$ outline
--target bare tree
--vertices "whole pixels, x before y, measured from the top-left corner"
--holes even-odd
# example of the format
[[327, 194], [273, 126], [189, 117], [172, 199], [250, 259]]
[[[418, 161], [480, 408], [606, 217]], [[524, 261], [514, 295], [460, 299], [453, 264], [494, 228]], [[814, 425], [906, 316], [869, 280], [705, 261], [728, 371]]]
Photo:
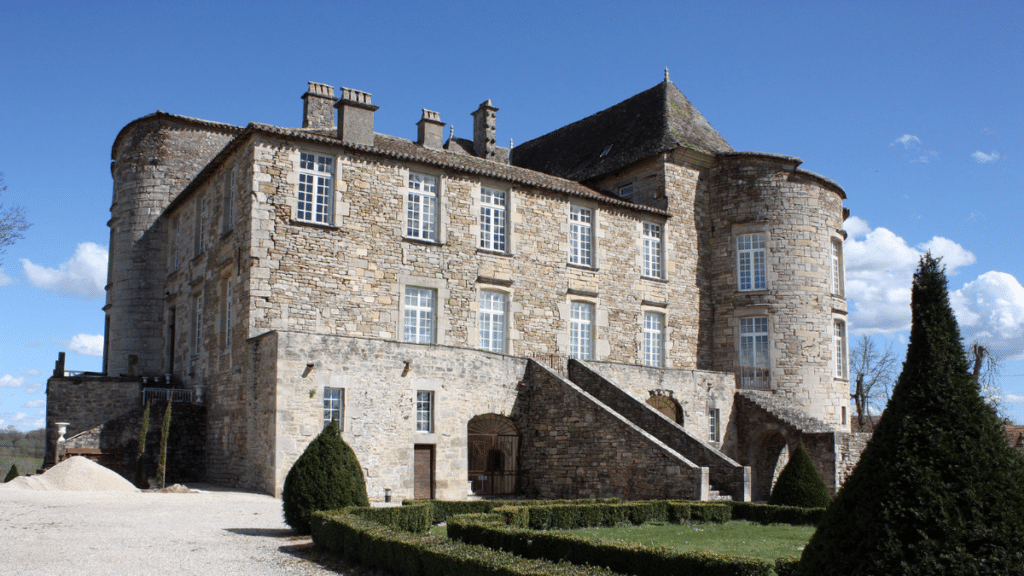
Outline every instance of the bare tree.
[[868, 414], [873, 411], [878, 413], [883, 410], [889, 398], [893, 384], [897, 363], [897, 358], [889, 343], [882, 350], [869, 336], [861, 336], [854, 344], [850, 351], [851, 395], [856, 408], [859, 427], [863, 430], [867, 427], [873, 427], [873, 423]]
[[1009, 419], [1002, 403], [1002, 390], [999, 384], [999, 378], [1001, 371], [1001, 362], [998, 356], [993, 356], [989, 347], [983, 343], [976, 340], [965, 347], [969, 370], [973, 378], [979, 385], [988, 405], [994, 409], [1002, 422], [1009, 423]]
[[[24, 237], [24, 233], [31, 225], [27, 222], [23, 208], [17, 206], [5, 208], [0, 202], [0, 254], [3, 254], [7, 246]], [[3, 179], [3, 173], [0, 173], [0, 196], [7, 188]]]

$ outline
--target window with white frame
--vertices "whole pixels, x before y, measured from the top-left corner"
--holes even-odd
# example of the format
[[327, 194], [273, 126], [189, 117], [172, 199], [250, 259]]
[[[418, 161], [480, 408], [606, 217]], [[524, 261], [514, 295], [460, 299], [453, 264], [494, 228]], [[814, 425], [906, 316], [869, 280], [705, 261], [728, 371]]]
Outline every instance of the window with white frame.
[[663, 337], [664, 331], [664, 316], [658, 313], [646, 312], [644, 315], [643, 338], [643, 355], [644, 365], [655, 367], [662, 367], [664, 363], [663, 359], [664, 355]]
[[235, 168], [231, 168], [224, 176], [223, 181], [222, 216], [222, 234], [226, 233], [233, 228], [234, 210], [234, 194], [233, 192], [235, 184]]
[[296, 210], [296, 220], [321, 224], [332, 224], [332, 203], [334, 172], [334, 158], [330, 156], [304, 152], [300, 152], [299, 177]]
[[325, 429], [332, 421], [337, 421], [338, 425], [339, 431], [343, 430], [344, 402], [344, 388], [333, 388], [325, 387], [323, 391], [323, 425]]
[[507, 193], [502, 190], [493, 189], [482, 187], [481, 192], [480, 227], [480, 249], [498, 252], [507, 252]]
[[197, 199], [195, 216], [194, 221], [194, 248], [193, 257], [200, 255], [204, 250], [205, 238], [204, 233], [206, 214], [206, 205], [205, 198], [201, 197]]
[[739, 344], [740, 376], [740, 385], [745, 388], [768, 389], [770, 381], [768, 318], [764, 317], [739, 318], [740, 332]]
[[720, 442], [721, 435], [720, 426], [720, 409], [716, 408], [709, 408], [708, 413], [708, 440], [711, 442]]
[[432, 433], [434, 429], [434, 393], [431, 391], [416, 391], [416, 432]]
[[406, 287], [404, 297], [403, 338], [404, 342], [433, 344], [435, 341], [436, 307], [436, 291], [432, 289], [413, 287]]
[[593, 213], [591, 209], [571, 205], [569, 218], [570, 230], [569, 263], [582, 266], [593, 266], [593, 261]]
[[507, 299], [505, 293], [490, 291], [480, 291], [479, 330], [480, 348], [491, 352], [504, 353], [506, 337], [506, 317]]
[[846, 331], [845, 322], [841, 320], [834, 320], [834, 327], [835, 366], [835, 376], [838, 378], [844, 378], [847, 376]]
[[657, 224], [649, 222], [643, 222], [643, 254], [644, 258], [643, 267], [643, 276], [653, 278], [663, 278], [662, 261], [662, 227]]
[[197, 295], [193, 301], [193, 322], [191, 334], [192, 338], [191, 354], [195, 358], [199, 353], [199, 349], [202, 344], [203, 302], [202, 295]]
[[592, 357], [594, 308], [593, 304], [585, 302], [572, 302], [570, 308], [570, 346], [569, 357], [588, 361]]
[[766, 259], [765, 234], [761, 233], [745, 234], [737, 236], [737, 259], [739, 286], [739, 290], [743, 291], [762, 290], [766, 289]]
[[842, 242], [837, 239], [832, 239], [831, 244], [831, 263], [830, 286], [832, 294], [840, 296], [844, 295], [844, 268], [842, 254]]
[[437, 178], [430, 176], [409, 172], [406, 198], [407, 202], [406, 235], [408, 237], [431, 241], [437, 241], [438, 204], [437, 187]]

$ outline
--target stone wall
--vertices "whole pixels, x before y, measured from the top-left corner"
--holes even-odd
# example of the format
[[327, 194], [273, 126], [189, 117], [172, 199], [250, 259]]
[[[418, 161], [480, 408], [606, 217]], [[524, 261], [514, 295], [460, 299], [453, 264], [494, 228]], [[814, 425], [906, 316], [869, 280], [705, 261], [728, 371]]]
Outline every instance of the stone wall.
[[709, 470], [696, 465], [598, 401], [571, 382], [558, 376], [535, 362], [530, 362], [526, 376], [527, 387], [522, 411], [527, 423], [522, 449], [524, 483], [527, 495], [544, 499], [621, 497], [627, 499], [685, 499], [706, 500], [709, 496]]
[[69, 423], [65, 435], [65, 439], [99, 426], [115, 418], [140, 407], [142, 396], [142, 381], [138, 379], [67, 377], [61, 378], [53, 377], [47, 380], [46, 424], [47, 436], [44, 466], [55, 464], [57, 434], [56, 425], [59, 421]]

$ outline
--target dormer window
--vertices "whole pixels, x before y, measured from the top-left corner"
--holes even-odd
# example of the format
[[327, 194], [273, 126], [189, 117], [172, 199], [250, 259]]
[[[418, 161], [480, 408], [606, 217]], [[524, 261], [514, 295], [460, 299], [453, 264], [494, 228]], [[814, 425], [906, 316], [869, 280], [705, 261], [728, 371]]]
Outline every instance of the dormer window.
[[618, 197], [625, 199], [630, 198], [633, 194], [634, 188], [633, 184], [629, 184], [623, 186], [618, 189]]

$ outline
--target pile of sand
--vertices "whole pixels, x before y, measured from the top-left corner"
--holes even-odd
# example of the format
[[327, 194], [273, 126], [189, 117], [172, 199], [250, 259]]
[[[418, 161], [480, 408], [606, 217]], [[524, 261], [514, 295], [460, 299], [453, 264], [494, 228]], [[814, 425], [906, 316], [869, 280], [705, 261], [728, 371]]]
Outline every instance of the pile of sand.
[[101, 491], [135, 492], [139, 490], [131, 483], [115, 472], [84, 457], [78, 456], [72, 456], [40, 475], [34, 476], [21, 476], [1, 486], [33, 490]]

